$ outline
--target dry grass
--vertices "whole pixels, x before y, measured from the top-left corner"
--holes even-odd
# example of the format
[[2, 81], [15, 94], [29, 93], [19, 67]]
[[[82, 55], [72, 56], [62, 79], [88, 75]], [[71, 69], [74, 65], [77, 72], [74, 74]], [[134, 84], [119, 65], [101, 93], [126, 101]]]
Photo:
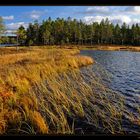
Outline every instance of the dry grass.
[[75, 46], [75, 48], [82, 49], [80, 50], [85, 49], [100, 50], [115, 51], [132, 51], [139, 52], [140, 50], [140, 46], [132, 46], [118, 45], [95, 45], [91, 46]]
[[74, 49], [87, 50], [87, 49], [90, 50], [88, 49], [93, 50], [100, 50], [115, 51], [129, 51], [140, 52], [140, 46], [134, 46], [120, 45], [72, 45], [68, 46], [64, 46], [60, 48]]
[[30, 111], [30, 113], [29, 118], [31, 122], [33, 127], [36, 129], [36, 133], [38, 133], [47, 134], [48, 132], [48, 128], [47, 124], [46, 124], [44, 119], [39, 112], [35, 111]]
[[87, 126], [92, 125], [92, 133], [97, 130], [101, 130], [103, 133], [107, 133], [116, 134], [116, 133], [123, 134], [124, 132], [122, 125], [122, 118], [125, 111], [124, 100], [122, 96], [115, 94], [98, 81], [98, 77], [89, 69], [84, 70], [87, 72], [83, 73], [79, 70], [79, 67], [88, 65], [94, 63], [94, 62], [90, 57], [78, 55], [79, 50], [73, 49], [46, 49], [45, 47], [41, 49], [37, 48], [33, 48], [32, 50], [21, 53], [11, 54], [7, 54], [0, 56], [0, 66], [1, 64], [0, 73], [0, 134], [18, 133], [23, 134], [71, 134], [76, 133], [76, 129], [85, 129], [81, 126], [83, 125]]

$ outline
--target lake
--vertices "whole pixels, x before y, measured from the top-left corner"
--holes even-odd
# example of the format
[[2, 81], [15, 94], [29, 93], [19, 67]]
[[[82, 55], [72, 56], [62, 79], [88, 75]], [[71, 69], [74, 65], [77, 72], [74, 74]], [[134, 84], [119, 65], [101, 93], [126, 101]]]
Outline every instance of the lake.
[[18, 44], [0, 44], [0, 47], [11, 46], [16, 46]]
[[[95, 64], [93, 64], [91, 68], [97, 75], [98, 76], [100, 76], [105, 84], [114, 91], [117, 91], [118, 94], [121, 94], [125, 96], [126, 100], [125, 105], [126, 105], [129, 112], [133, 112], [136, 115], [138, 115], [138, 113], [136, 109], [136, 107], [140, 106], [140, 52], [120, 51], [108, 51], [88, 50], [81, 50], [81, 54], [84, 55], [90, 56], [95, 60]], [[105, 72], [101, 72], [104, 71], [109, 74], [102, 74]], [[110, 78], [110, 80], [107, 79]]]

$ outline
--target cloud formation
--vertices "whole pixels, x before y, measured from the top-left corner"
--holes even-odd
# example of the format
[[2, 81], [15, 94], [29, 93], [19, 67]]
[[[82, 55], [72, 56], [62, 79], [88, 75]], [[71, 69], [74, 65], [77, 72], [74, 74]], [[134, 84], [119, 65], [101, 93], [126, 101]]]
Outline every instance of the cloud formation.
[[93, 13], [104, 14], [108, 14], [109, 12], [109, 8], [105, 6], [101, 6], [97, 7], [88, 7], [86, 10], [87, 13]]
[[12, 15], [10, 16], [3, 16], [2, 18], [5, 20], [13, 20], [14, 18], [14, 16]]
[[114, 24], [118, 23], [119, 24], [123, 24], [121, 23], [126, 22], [128, 25], [131, 21], [131, 19], [129, 17], [122, 15], [118, 16], [85, 16], [83, 19], [83, 21], [87, 24], [91, 24], [93, 22], [99, 22], [100, 23], [102, 19], [104, 19], [108, 18], [110, 22], [114, 23]]
[[102, 19], [104, 19], [108, 18], [110, 22], [114, 23], [112, 24], [117, 24], [121, 25], [125, 22], [127, 24], [131, 26], [131, 25], [136, 23], [140, 23], [140, 19], [136, 19], [136, 18], [133, 19], [128, 16], [124, 15], [118, 15], [120, 16], [115, 15], [117, 16], [85, 16], [83, 19], [83, 21], [87, 24], [93, 24], [91, 23], [96, 22], [100, 23]]
[[21, 25], [25, 27], [26, 29], [28, 27], [28, 23], [23, 22], [19, 22], [13, 23], [15, 22], [11, 23], [10, 23], [6, 25], [7, 29], [10, 30], [14, 30], [18, 29]]
[[[140, 16], [139, 18], [140, 12], [140, 6], [128, 6], [122, 9], [121, 8], [120, 6], [119, 9], [116, 10], [114, 7], [104, 6], [101, 6], [97, 7], [88, 7], [85, 12], [90, 11], [94, 12], [95, 13], [88, 16], [84, 16], [83, 19], [83, 21], [87, 24], [91, 24], [93, 22], [101, 22], [102, 19], [104, 19], [108, 18], [110, 22], [114, 23], [112, 24], [117, 24], [117, 23], [121, 25], [125, 22], [125, 23], [130, 25], [131, 27], [131, 25], [136, 23], [140, 23]], [[104, 16], [103, 14], [104, 12]]]
[[41, 11], [33, 10], [33, 11], [25, 13], [26, 17], [30, 18], [34, 20], [38, 20], [41, 16], [47, 13], [47, 10]]
[[102, 15], [106, 14], [109, 14], [109, 7], [105, 6], [97, 6], [99, 7], [95, 6], [91, 6], [89, 7], [84, 11], [73, 12], [75, 13], [73, 14], [104, 14]]
[[125, 12], [133, 14], [140, 14], [140, 6], [129, 6], [123, 11]]

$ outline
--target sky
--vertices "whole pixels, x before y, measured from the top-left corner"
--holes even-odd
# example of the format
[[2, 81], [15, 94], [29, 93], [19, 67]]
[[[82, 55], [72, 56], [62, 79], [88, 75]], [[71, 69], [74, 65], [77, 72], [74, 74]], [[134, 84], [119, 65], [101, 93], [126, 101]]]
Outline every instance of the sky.
[[41, 22], [49, 17], [53, 18], [51, 19], [55, 19], [58, 17], [63, 18], [65, 19], [69, 17], [78, 19], [79, 21], [80, 19], [87, 24], [91, 24], [93, 22], [99, 22], [103, 19], [107, 18], [114, 24], [118, 23], [119, 24], [121, 25], [124, 22], [131, 26], [134, 23], [140, 23], [140, 6], [0, 6], [0, 15], [3, 19], [5, 24], [8, 31], [15, 30], [21, 25], [23, 25], [26, 29], [28, 26], [28, 24], [33, 22], [36, 20], [38, 20], [40, 24]]

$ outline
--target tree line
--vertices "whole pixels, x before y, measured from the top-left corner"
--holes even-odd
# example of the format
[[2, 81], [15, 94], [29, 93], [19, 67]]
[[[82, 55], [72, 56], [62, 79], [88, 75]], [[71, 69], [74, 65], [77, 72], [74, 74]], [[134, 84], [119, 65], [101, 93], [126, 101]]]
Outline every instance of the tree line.
[[26, 30], [23, 26], [19, 27], [17, 31], [18, 38], [20, 46], [21, 45], [68, 45], [66, 44], [84, 45], [105, 44], [112, 45], [110, 44], [123, 45], [136, 45], [134, 46], [140, 45], [140, 27], [138, 23], [134, 24], [130, 26], [125, 23], [121, 24], [123, 25], [115, 24], [115, 25], [108, 20], [108, 18], [104, 19], [99, 23], [98, 22], [94, 22], [91, 24], [87, 24], [85, 23], [81, 20], [71, 19], [69, 16], [67, 19], [59, 18], [52, 20], [50, 16], [47, 20], [43, 20], [41, 24], [39, 24], [37, 20], [33, 23], [29, 23], [29, 25]]

